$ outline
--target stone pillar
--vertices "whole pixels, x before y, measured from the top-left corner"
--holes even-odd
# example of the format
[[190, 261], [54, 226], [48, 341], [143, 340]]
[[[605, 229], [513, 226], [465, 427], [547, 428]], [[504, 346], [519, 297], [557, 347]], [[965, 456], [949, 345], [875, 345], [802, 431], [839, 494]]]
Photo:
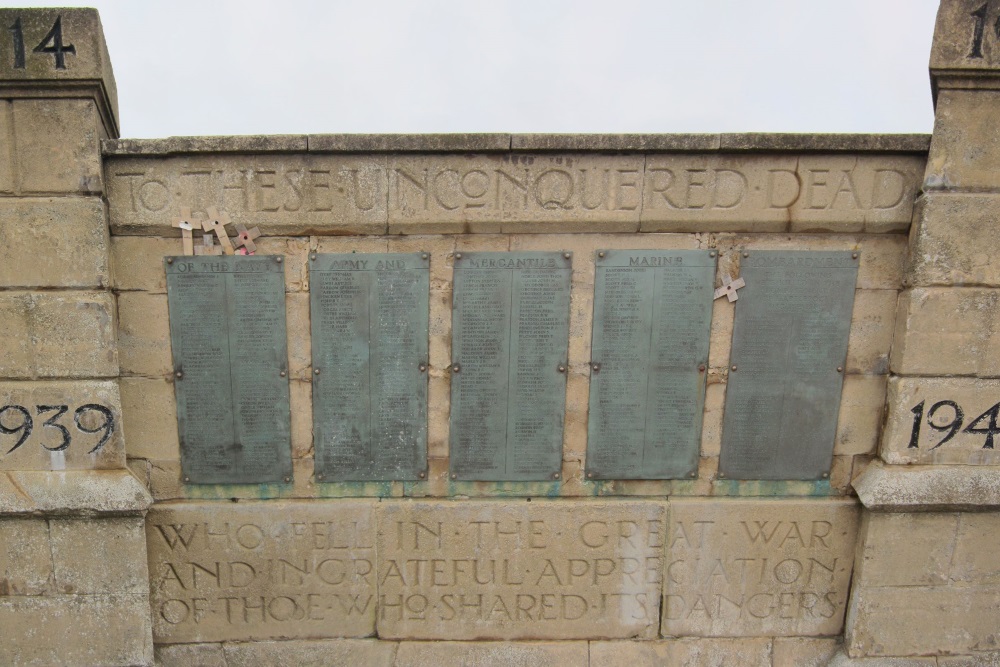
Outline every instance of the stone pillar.
[[880, 441], [880, 459], [853, 483], [865, 508], [847, 624], [847, 650], [853, 657], [967, 654], [1000, 650], [1000, 414], [1000, 152], [1000, 3], [996, 0], [942, 0], [936, 24], [930, 65], [936, 117], [924, 185], [911, 229], [909, 267], [904, 290], [900, 295], [891, 361], [886, 424]]
[[115, 297], [110, 290], [108, 225], [100, 140], [118, 137], [116, 90], [98, 13], [87, 9], [0, 9], [0, 322], [0, 586], [0, 664], [136, 665], [153, 663], [143, 518], [151, 498], [126, 467], [118, 381]]

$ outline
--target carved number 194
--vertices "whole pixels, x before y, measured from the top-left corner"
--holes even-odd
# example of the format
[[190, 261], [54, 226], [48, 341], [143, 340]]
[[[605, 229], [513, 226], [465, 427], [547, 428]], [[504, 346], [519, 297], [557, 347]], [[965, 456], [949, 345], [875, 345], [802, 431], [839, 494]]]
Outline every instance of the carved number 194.
[[[964, 421], [964, 411], [956, 402], [949, 400], [942, 400], [932, 405], [927, 412], [926, 419], [928, 426], [937, 431], [945, 433], [944, 437], [930, 449], [936, 449], [952, 439], [962, 428]], [[967, 433], [985, 435], [984, 449], [994, 449], [994, 435], [1000, 435], [1000, 425], [997, 420], [1000, 416], [1000, 403], [996, 403], [986, 411], [974, 419], [962, 432]], [[920, 435], [920, 429], [924, 419], [925, 400], [910, 409], [914, 416], [912, 430], [908, 448], [917, 448]], [[934, 418], [942, 408], [947, 408], [952, 417], [948, 423], [942, 424], [935, 423]]]
[[[75, 45], [64, 45], [61, 27], [61, 16], [58, 16], [50, 30], [33, 50], [34, 53], [50, 54], [54, 57], [56, 69], [66, 69], [65, 53], [76, 54]], [[12, 38], [13, 56], [13, 68], [18, 69], [24, 69], [26, 55], [21, 20], [19, 16], [8, 28]]]

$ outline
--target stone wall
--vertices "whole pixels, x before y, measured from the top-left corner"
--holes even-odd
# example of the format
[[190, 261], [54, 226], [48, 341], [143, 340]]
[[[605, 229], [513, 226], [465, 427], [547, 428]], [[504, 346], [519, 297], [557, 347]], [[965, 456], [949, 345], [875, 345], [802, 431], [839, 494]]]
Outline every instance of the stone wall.
[[[338, 135], [118, 139], [116, 89], [94, 10], [0, 10], [0, 18], [33, 44], [57, 26], [76, 53], [33, 52], [0, 68], [0, 219], [0, 309], [6, 326], [0, 337], [0, 616], [6, 629], [0, 659], [5, 664], [719, 665], [789, 667], [807, 665], [990, 665], [1000, 660], [1000, 564], [995, 549], [1000, 495], [992, 433], [999, 435], [993, 338], [1000, 276], [991, 263], [996, 156], [991, 127], [993, 36], [967, 32], [977, 3], [949, 0], [942, 5], [931, 64], [938, 112], [934, 136], [884, 135]], [[713, 302], [698, 469], [690, 479], [594, 480], [585, 473], [596, 253], [600, 249], [706, 250], [718, 260], [716, 283], [740, 275], [743, 254], [763, 250], [842, 250], [860, 256], [831, 468], [815, 481], [737, 481], [719, 475], [735, 308], [726, 298]], [[258, 251], [284, 260], [293, 474], [281, 484], [189, 484], [182, 472], [163, 258], [183, 253], [179, 230], [172, 225], [183, 207], [203, 215], [212, 206], [226, 211], [234, 223], [260, 227]], [[313, 253], [423, 252], [429, 256], [428, 471], [419, 481], [323, 482], [314, 473], [309, 267]], [[526, 482], [464, 482], [449, 475], [452, 311], [455, 260], [463, 252], [534, 250], [572, 252], [569, 336], [561, 468], [555, 480]], [[970, 56], [967, 39], [980, 39], [980, 57]]]

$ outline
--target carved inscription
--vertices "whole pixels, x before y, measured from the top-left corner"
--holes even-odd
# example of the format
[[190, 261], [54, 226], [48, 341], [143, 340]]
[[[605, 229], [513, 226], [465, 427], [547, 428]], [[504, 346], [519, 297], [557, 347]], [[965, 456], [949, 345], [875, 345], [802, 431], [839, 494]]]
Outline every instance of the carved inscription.
[[[62, 29], [62, 16], [58, 15], [50, 29], [36, 46], [32, 50], [33, 54], [51, 55], [53, 59], [52, 65], [56, 69], [63, 70], [67, 69], [66, 55], [76, 55], [76, 47], [72, 44], [64, 44]], [[19, 15], [8, 28], [10, 36], [11, 64], [14, 69], [26, 69], [26, 54], [24, 36], [21, 18]]]
[[597, 253], [596, 267], [589, 422], [587, 450], [587, 477], [601, 478], [663, 479], [693, 476], [696, 471], [700, 440], [715, 270], [715, 252], [701, 251], [654, 251], [602, 250]]
[[909, 463], [993, 464], [1000, 462], [998, 450], [1000, 431], [1000, 383], [996, 380], [961, 378], [894, 378], [890, 380], [888, 403], [890, 410], [883, 439], [882, 454], [887, 462], [896, 464]]
[[743, 636], [835, 635], [841, 632], [853, 562], [858, 510], [852, 501], [675, 500], [671, 502], [664, 581], [663, 635]]
[[151, 509], [146, 522], [154, 638], [159, 643], [317, 637], [369, 636], [374, 630], [375, 602], [375, 549], [371, 504], [338, 500], [335, 510], [312, 503], [189, 504]]
[[120, 422], [120, 399], [117, 387], [113, 383], [102, 381], [79, 383], [57, 381], [41, 383], [17, 382], [0, 382], [0, 469], [35, 469], [120, 468], [124, 463], [124, 450]]
[[659, 609], [665, 505], [653, 502], [602, 503], [582, 502], [570, 505], [544, 502], [511, 504], [469, 501], [458, 503], [437, 502], [383, 503], [379, 505], [378, 570], [378, 630], [381, 637], [422, 639], [607, 638], [656, 636]]
[[249, 483], [290, 481], [291, 472], [289, 396], [283, 263], [276, 255], [216, 258], [166, 257], [165, 262], [182, 468], [185, 483]]
[[429, 255], [425, 253], [405, 254], [316, 254], [310, 260], [310, 293], [314, 376], [313, 389], [314, 438], [317, 480], [415, 480], [426, 471], [427, 387], [429, 288]]
[[753, 251], [741, 253], [741, 274], [746, 283], [736, 304], [730, 371], [727, 388], [719, 476], [734, 479], [821, 479], [829, 474], [837, 425], [860, 253], [846, 252]]
[[450, 447], [450, 463], [452, 479], [497, 481], [557, 479], [560, 470], [565, 400], [571, 270], [569, 252], [476, 253], [456, 255], [454, 277]]

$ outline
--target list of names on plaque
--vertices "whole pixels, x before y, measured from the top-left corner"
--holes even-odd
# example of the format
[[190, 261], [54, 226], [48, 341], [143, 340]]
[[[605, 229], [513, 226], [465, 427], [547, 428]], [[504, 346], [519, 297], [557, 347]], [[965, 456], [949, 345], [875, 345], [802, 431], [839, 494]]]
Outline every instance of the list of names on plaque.
[[417, 480], [427, 470], [427, 385], [429, 289], [429, 256], [424, 253], [402, 254], [316, 254], [310, 261], [310, 296], [313, 366], [313, 407], [316, 479], [323, 481]]
[[690, 477], [697, 469], [703, 411], [715, 268], [714, 251], [602, 250], [597, 253], [596, 267], [586, 476], [598, 479], [662, 479]]
[[289, 391], [288, 383], [284, 275], [281, 257], [257, 256], [195, 258], [183, 256], [166, 258], [169, 315], [182, 469], [185, 482], [201, 484], [285, 482], [291, 475]]
[[450, 455], [451, 477], [458, 480], [507, 481], [556, 480], [560, 471], [565, 401], [571, 274], [570, 253], [540, 252], [498, 253], [473, 252], [456, 256], [454, 273]]
[[860, 254], [856, 252], [748, 251], [741, 257], [741, 276], [747, 284], [740, 292], [736, 307], [731, 358], [724, 416], [720, 476], [733, 479], [797, 480], [821, 479], [829, 475], [838, 417]]

